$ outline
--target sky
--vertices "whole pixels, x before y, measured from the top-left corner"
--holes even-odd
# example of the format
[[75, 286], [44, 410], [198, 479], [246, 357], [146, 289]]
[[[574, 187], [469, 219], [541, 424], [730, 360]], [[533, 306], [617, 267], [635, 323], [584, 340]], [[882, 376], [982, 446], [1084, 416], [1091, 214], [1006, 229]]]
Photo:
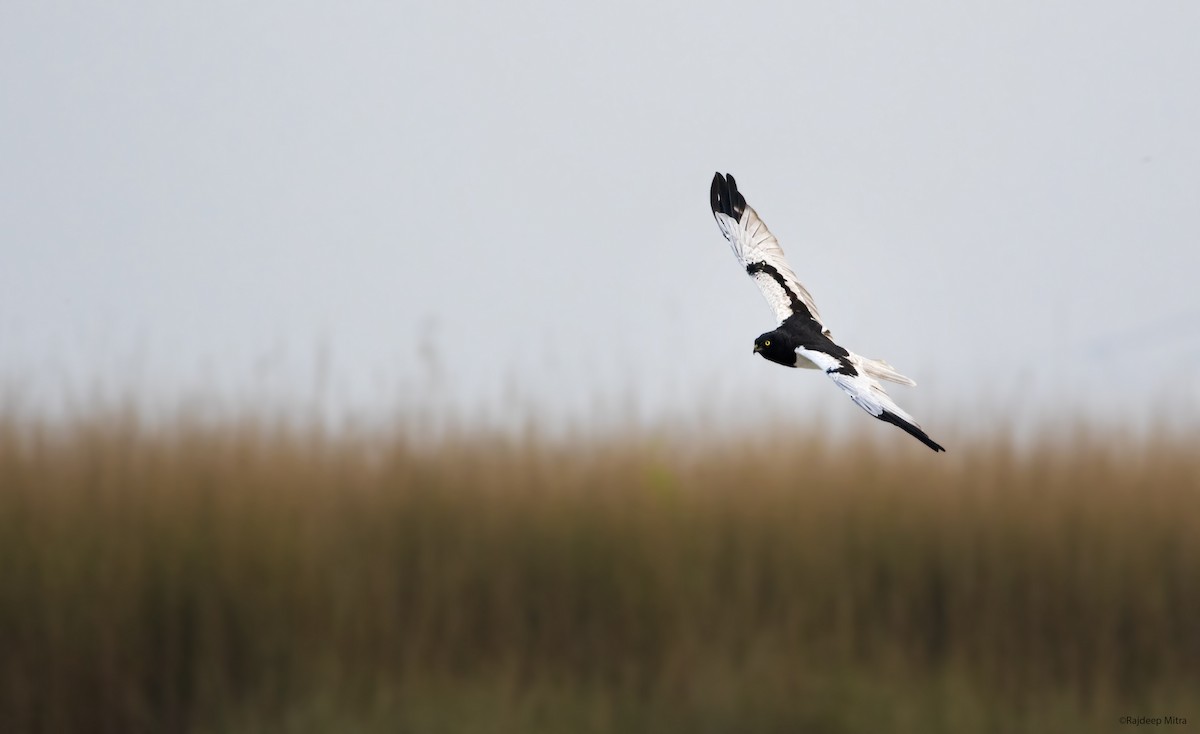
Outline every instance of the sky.
[[731, 255], [708, 210], [712, 172], [730, 172], [781, 243], [840, 344], [868, 356], [885, 358], [920, 384], [891, 393], [928, 427], [990, 425], [998, 415], [1067, 414], [1100, 420], [1200, 414], [1200, 5], [1194, 2], [832, 3], [609, 2], [588, 4], [516, 1], [503, 3], [265, 2], [154, 3], [7, 2], [0, 13], [0, 385], [32, 406], [103, 392], [131, 394], [148, 403], [204, 393], [247, 405], [302, 403], [377, 415], [420, 405], [485, 420], [528, 408], [584, 424], [614, 407], [650, 421], [674, 414], [747, 421], [759, 415], [850, 417], [855, 408], [816, 372], [785, 370], [751, 354], [753, 339], [774, 326], [772, 313]]

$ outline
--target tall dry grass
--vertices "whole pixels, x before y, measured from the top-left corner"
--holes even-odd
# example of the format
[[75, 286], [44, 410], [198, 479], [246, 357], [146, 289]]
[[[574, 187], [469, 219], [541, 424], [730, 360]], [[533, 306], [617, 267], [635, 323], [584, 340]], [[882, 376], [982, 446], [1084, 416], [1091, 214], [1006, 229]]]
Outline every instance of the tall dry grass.
[[152, 428], [119, 411], [51, 426], [14, 418], [0, 423], [0, 732], [796, 732], [1114, 731], [1121, 715], [1178, 715], [1200, 724], [1200, 469], [1194, 437], [1166, 435], [1132, 440], [1078, 433], [1022, 454], [1000, 437], [935, 455], [912, 442], [832, 444], [798, 429], [734, 439], [697, 439], [698, 431], [567, 442], [530, 435], [519, 440], [463, 434], [423, 443], [405, 429], [354, 436], [237, 419], [205, 425], [185, 418]]

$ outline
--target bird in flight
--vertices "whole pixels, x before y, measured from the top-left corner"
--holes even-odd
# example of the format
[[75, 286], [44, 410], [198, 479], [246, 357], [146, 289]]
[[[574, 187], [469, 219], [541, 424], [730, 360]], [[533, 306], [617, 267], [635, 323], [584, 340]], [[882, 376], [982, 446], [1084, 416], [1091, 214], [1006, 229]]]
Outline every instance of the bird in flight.
[[820, 369], [859, 406], [874, 417], [897, 426], [936, 452], [945, 450], [925, 433], [912, 417], [898, 406], [879, 383], [880, 379], [911, 386], [916, 384], [884, 361], [866, 358], [849, 351], [832, 340], [830, 331], [825, 327], [812, 297], [789, 267], [779, 243], [738, 190], [733, 175], [715, 173], [710, 190], [711, 209], [722, 233], [729, 242], [738, 261], [756, 282], [780, 321], [776, 328], [761, 335], [754, 341], [754, 352], [771, 361], [788, 367]]

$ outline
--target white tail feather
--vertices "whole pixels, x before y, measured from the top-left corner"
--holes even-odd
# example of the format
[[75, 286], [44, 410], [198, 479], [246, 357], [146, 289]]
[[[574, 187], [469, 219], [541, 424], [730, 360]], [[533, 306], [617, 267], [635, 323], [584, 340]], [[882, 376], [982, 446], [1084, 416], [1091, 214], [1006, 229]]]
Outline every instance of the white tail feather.
[[875, 378], [909, 386], [916, 386], [915, 381], [901, 374], [897, 370], [884, 360], [877, 360], [855, 355], [861, 364], [864, 371], [870, 376]]

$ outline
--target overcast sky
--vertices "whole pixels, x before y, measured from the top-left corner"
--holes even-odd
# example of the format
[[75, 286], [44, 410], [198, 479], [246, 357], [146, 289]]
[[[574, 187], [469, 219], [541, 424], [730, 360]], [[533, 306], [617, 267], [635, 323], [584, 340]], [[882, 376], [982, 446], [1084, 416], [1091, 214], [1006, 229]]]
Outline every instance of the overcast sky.
[[160, 400], [196, 388], [261, 400], [311, 399], [317, 382], [332, 405], [384, 411], [435, 395], [466, 410], [496, 410], [514, 397], [583, 421], [604, 401], [624, 400], [649, 417], [671, 411], [845, 413], [857, 410], [817, 373], [786, 370], [751, 355], [753, 338], [774, 326], [772, 313], [731, 255], [707, 208], [712, 172], [729, 171], [779, 239], [839, 341], [857, 353], [889, 359], [921, 385], [892, 392], [911, 413], [961, 425], [986, 419], [989, 409], [1200, 414], [1200, 2], [864, 3], [543, 3], [515, 0], [502, 3], [3, 3], [0, 15], [0, 379], [36, 400], [99, 384]]

